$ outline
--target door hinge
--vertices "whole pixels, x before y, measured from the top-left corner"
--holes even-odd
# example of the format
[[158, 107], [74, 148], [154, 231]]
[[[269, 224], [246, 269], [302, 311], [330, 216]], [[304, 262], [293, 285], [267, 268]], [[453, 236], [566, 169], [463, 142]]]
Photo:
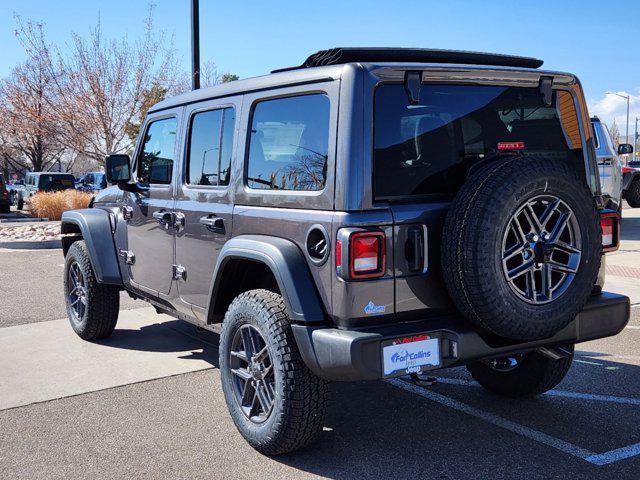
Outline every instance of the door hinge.
[[119, 250], [119, 256], [123, 258], [124, 258], [126, 264], [131, 265], [135, 264], [135, 256], [133, 252], [129, 250]]
[[121, 211], [124, 219], [126, 220], [130, 220], [132, 218], [133, 214], [133, 208], [130, 206], [125, 205], [121, 207]]
[[180, 265], [173, 265], [173, 279], [176, 280], [181, 280], [186, 281], [186, 269], [184, 266]]

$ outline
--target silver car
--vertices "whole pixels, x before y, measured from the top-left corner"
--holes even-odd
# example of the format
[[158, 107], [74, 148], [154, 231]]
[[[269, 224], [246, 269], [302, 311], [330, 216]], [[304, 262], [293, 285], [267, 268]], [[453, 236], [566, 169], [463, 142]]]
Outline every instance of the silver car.
[[23, 190], [18, 192], [17, 207], [20, 211], [24, 208], [24, 204], [33, 196], [39, 192], [46, 192], [70, 189], [74, 189], [74, 182], [75, 178], [71, 174], [55, 172], [28, 172], [25, 177], [25, 186]]
[[609, 129], [598, 117], [592, 117], [591, 119], [596, 145], [596, 153], [602, 193], [610, 198], [613, 205], [608, 206], [616, 211], [621, 206], [622, 188], [622, 163], [615, 148]]

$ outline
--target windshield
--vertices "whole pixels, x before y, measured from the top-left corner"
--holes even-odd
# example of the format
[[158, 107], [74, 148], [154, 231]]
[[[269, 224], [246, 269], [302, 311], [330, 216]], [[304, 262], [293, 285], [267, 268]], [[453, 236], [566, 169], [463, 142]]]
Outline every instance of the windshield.
[[490, 86], [436, 85], [422, 85], [419, 104], [410, 105], [403, 85], [382, 85], [375, 92], [374, 146], [374, 194], [377, 199], [432, 194], [453, 195], [462, 185], [471, 166], [498, 154], [543, 154], [548, 157], [564, 159], [576, 155], [576, 150], [581, 148], [581, 140], [576, 111], [571, 94], [554, 90], [551, 107], [544, 107], [539, 89], [535, 88]]
[[38, 187], [41, 190], [47, 191], [54, 190], [61, 190], [65, 189], [74, 188], [74, 177], [71, 175], [63, 175], [45, 174], [40, 175]]

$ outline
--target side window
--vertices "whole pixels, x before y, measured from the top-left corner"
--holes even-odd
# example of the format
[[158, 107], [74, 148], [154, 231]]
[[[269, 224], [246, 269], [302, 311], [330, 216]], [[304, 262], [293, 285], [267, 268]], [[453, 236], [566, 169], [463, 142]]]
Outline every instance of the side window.
[[176, 141], [177, 119], [174, 117], [154, 121], [148, 126], [144, 139], [143, 147], [138, 157], [137, 166], [137, 174], [139, 182], [150, 184], [170, 184], [172, 175], [173, 165], [175, 158], [175, 145]]
[[230, 180], [230, 171], [235, 119], [235, 110], [231, 108], [220, 109], [201, 112], [194, 115], [191, 124], [189, 138], [189, 147], [187, 163], [186, 183], [192, 185], [201, 185], [224, 186], [228, 185]]
[[247, 172], [247, 183], [249, 187], [259, 189], [301, 190], [316, 191], [324, 188], [327, 168], [330, 102], [325, 94], [311, 94], [300, 96], [283, 98], [259, 102], [255, 105], [252, 116]]

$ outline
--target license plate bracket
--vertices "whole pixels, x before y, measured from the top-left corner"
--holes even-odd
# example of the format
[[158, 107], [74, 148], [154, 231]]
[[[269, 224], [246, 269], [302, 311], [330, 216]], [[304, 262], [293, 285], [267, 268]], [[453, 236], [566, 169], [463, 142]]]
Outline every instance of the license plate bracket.
[[439, 338], [427, 335], [416, 335], [408, 337], [403, 337], [382, 342], [381, 347], [381, 351], [383, 374], [385, 377], [401, 375], [411, 373], [419, 373], [426, 370], [431, 370], [441, 365], [441, 351]]

